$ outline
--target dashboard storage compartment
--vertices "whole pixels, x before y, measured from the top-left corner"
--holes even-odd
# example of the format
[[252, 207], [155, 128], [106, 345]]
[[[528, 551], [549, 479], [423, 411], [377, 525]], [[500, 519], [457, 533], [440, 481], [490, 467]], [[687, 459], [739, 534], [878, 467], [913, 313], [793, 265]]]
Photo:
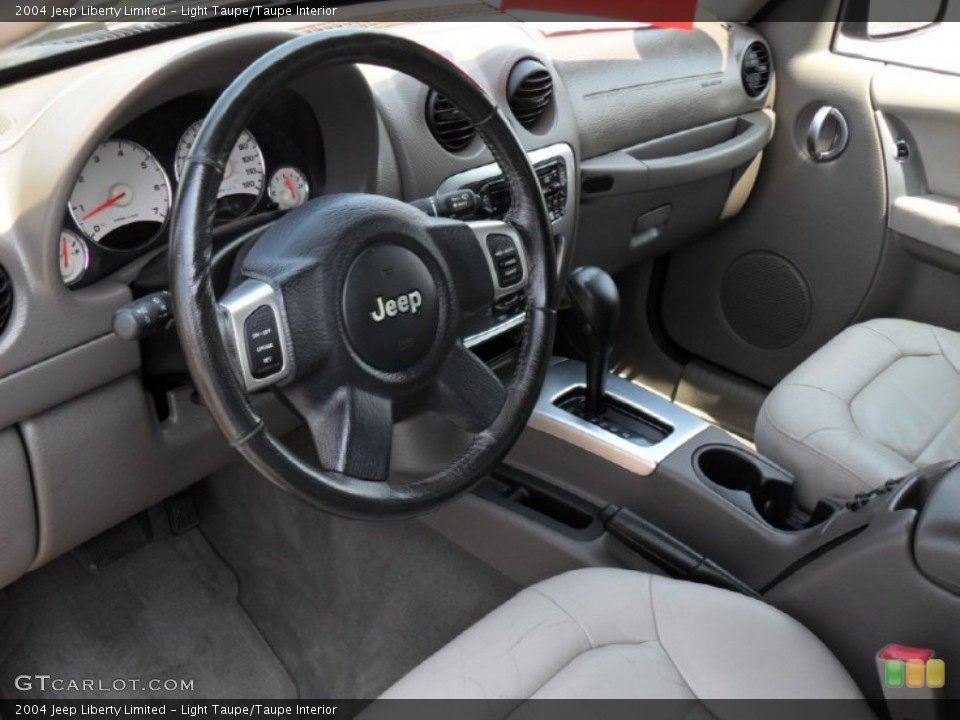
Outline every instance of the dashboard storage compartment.
[[[581, 164], [582, 215], [575, 264], [598, 264], [613, 272], [632, 263], [661, 254], [702, 236], [716, 226], [719, 218], [734, 215], [731, 192], [747, 169], [759, 157], [773, 136], [774, 116], [771, 111], [758, 110], [667, 135], [585, 160]], [[609, 242], [610, 237], [623, 238], [625, 242], [618, 247]]]
[[731, 446], [716, 445], [702, 448], [694, 456], [694, 464], [697, 475], [715, 490], [736, 505], [749, 512], [756, 514], [771, 526], [785, 530], [793, 529], [787, 523], [793, 495], [793, 478], [783, 470], [744, 449]]

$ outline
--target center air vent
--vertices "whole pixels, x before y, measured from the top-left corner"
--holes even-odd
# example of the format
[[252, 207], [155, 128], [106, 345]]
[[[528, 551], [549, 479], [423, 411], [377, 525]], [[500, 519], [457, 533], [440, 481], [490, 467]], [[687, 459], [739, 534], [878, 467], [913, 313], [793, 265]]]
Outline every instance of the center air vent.
[[431, 132], [440, 145], [449, 151], [454, 152], [461, 150], [467, 147], [476, 134], [476, 130], [460, 109], [444, 97], [435, 91], [430, 91], [427, 98], [426, 111], [427, 124]]
[[6, 328], [12, 312], [13, 298], [13, 290], [8, 276], [2, 266], [0, 266], [0, 334], [2, 334]]
[[523, 127], [530, 129], [536, 124], [552, 103], [554, 90], [552, 76], [545, 66], [539, 61], [527, 58], [517, 63], [510, 72], [507, 83], [507, 95], [508, 103], [514, 115]]
[[770, 52], [766, 45], [760, 42], [754, 42], [746, 50], [742, 64], [741, 75], [744, 88], [750, 97], [758, 97], [766, 91], [769, 85], [772, 73], [770, 59]]

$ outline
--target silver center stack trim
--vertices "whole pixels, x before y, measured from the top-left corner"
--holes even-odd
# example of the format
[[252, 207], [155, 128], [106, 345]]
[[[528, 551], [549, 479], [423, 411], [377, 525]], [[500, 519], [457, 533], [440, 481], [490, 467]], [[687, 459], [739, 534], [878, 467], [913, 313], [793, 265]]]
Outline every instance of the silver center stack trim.
[[[526, 153], [532, 165], [559, 157], [563, 160], [566, 166], [567, 184], [566, 200], [563, 217], [551, 223], [555, 229], [562, 225], [571, 223], [576, 206], [576, 188], [574, 178], [580, 175], [575, 163], [575, 155], [571, 146], [565, 143], [557, 143]], [[490, 163], [447, 177], [436, 190], [437, 194], [461, 189], [467, 186], [493, 179], [503, 174], [498, 163]], [[520, 326], [526, 321], [525, 313], [511, 318], [484, 331], [464, 338], [464, 344], [468, 349], [480, 345]], [[498, 293], [498, 297], [516, 291], [516, 287]], [[524, 265], [524, 277], [527, 278], [526, 255], [522, 253]], [[494, 285], [497, 289], [496, 278], [494, 274]], [[484, 247], [489, 262], [489, 255]], [[475, 226], [480, 223], [470, 223]]]
[[[573, 211], [576, 196], [574, 182], [574, 178], [579, 176], [572, 147], [565, 143], [557, 143], [528, 152], [527, 156], [532, 165], [559, 157], [563, 160], [566, 166], [567, 184], [566, 202], [564, 206], [564, 218]], [[438, 188], [436, 194], [452, 191], [459, 190], [469, 185], [480, 183], [502, 176], [503, 172], [497, 163], [490, 163], [451, 176], [444, 180]], [[557, 225], [563, 222], [562, 217], [551, 224]]]
[[469, 349], [478, 346], [507, 332], [523, 325], [526, 319], [526, 314], [524, 313], [509, 319], [504, 322], [494, 326], [485, 331], [468, 336], [463, 341], [465, 347]]
[[565, 360], [549, 368], [536, 408], [529, 423], [530, 428], [558, 438], [641, 476], [651, 475], [664, 460], [698, 435], [710, 427], [706, 421], [654, 393], [617, 376], [609, 375], [606, 394], [673, 429], [669, 436], [655, 445], [642, 446], [621, 438], [558, 407], [556, 401], [571, 392], [585, 387], [585, 366], [577, 361]]

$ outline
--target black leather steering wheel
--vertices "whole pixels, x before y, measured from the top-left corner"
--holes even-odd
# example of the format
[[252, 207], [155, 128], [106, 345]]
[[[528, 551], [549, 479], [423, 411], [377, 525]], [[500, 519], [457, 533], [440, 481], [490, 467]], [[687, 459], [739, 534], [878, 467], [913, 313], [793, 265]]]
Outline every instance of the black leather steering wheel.
[[[335, 30], [291, 40], [260, 58], [227, 87], [210, 112], [183, 167], [174, 215], [170, 266], [177, 327], [195, 386], [225, 437], [264, 476], [328, 512], [359, 519], [387, 519], [418, 515], [468, 490], [499, 463], [521, 433], [535, 405], [551, 354], [556, 315], [557, 285], [553, 237], [537, 178], [516, 136], [492, 99], [450, 61], [414, 42], [383, 32]], [[313, 199], [272, 225], [255, 243], [242, 262], [243, 283], [218, 304], [210, 278], [212, 234], [218, 189], [236, 138], [272, 93], [305, 74], [330, 66], [357, 63], [376, 65], [402, 72], [438, 90], [464, 112], [492, 152], [508, 183], [513, 205], [503, 223], [467, 223], [431, 217], [398, 200], [360, 193]], [[464, 318], [490, 312], [500, 287], [494, 262], [499, 251], [516, 250], [523, 270], [526, 307], [523, 339], [512, 378], [505, 384], [462, 343]], [[391, 439], [396, 409], [438, 412], [474, 435], [469, 447], [446, 469], [408, 483], [389, 482]], [[313, 435], [321, 468], [306, 464], [268, 431], [246, 393], [270, 384], [303, 418]]]

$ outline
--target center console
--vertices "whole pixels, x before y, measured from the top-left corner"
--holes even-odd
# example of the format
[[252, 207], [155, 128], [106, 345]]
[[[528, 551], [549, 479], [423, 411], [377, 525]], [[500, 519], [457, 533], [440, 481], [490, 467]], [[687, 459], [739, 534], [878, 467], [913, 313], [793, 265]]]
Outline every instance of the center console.
[[[853, 498], [831, 498], [807, 513], [793, 502], [794, 477], [740, 440], [667, 398], [607, 371], [620, 306], [613, 282], [596, 268], [578, 268], [566, 280], [566, 293], [582, 336], [585, 362], [558, 357], [551, 365], [529, 424], [503, 465], [469, 497], [428, 519], [433, 527], [524, 584], [583, 565], [619, 565], [712, 584], [763, 598], [802, 622], [829, 645], [868, 696], [880, 696], [874, 656], [878, 649], [890, 643], [936, 648], [938, 657], [960, 659], [960, 639], [938, 631], [954, 623], [960, 604], [960, 470], [931, 469]], [[568, 145], [559, 144], [531, 152], [557, 235], [573, 236], [576, 184], [569, 181], [574, 158]], [[446, 179], [437, 193], [468, 189], [480, 197], [478, 219], [497, 219], [508, 205], [498, 167], [490, 164]], [[465, 341], [475, 347], [496, 336], [507, 343], [507, 332], [523, 322], [522, 306], [507, 317], [484, 319]], [[960, 683], [947, 678], [947, 694], [960, 696]]]
[[[620, 564], [635, 568], [638, 555], [664, 573], [762, 597], [804, 623], [831, 647], [868, 695], [880, 695], [873, 654], [889, 642], [936, 649], [938, 657], [960, 659], [960, 639], [943, 632], [960, 611], [960, 469], [931, 468], [854, 497], [826, 499], [810, 514], [793, 503], [794, 477], [743, 442], [668, 399], [606, 371], [605, 359], [612, 333], [606, 336], [604, 315], [614, 310], [600, 279], [580, 276], [574, 271], [567, 292], [586, 340], [588, 363], [558, 358], [551, 366], [528, 428], [506, 461], [509, 472], [485, 487], [486, 496], [503, 505], [522, 504], [521, 514], [548, 518], [547, 525], [584, 544], [602, 541], [604, 550]], [[948, 693], [960, 694], [960, 684], [948, 680]]]
[[[737, 439], [664, 398], [617, 376], [609, 377], [606, 390], [607, 404], [656, 429], [652, 435], [626, 432], [612, 423], [589, 418], [567, 406], [567, 398], [586, 391], [587, 368], [583, 363], [563, 359], [552, 366], [529, 427], [508, 458], [507, 466], [547, 482], [555, 489], [553, 505], [540, 505], [540, 513], [569, 518], [566, 510], [557, 513], [556, 491], [565, 492], [594, 508], [592, 514], [581, 509], [576, 516], [578, 526], [604, 530], [605, 548], [619, 564], [633, 568], [638, 554], [665, 573], [759, 596], [802, 622], [828, 645], [869, 696], [881, 695], [873, 655], [888, 643], [934, 648], [947, 662], [960, 661], [960, 637], [951, 632], [960, 604], [960, 469], [930, 468], [858, 496], [823, 502], [813, 514], [801, 512], [793, 503], [793, 477]], [[948, 679], [947, 696], [960, 696], [960, 683]]]

